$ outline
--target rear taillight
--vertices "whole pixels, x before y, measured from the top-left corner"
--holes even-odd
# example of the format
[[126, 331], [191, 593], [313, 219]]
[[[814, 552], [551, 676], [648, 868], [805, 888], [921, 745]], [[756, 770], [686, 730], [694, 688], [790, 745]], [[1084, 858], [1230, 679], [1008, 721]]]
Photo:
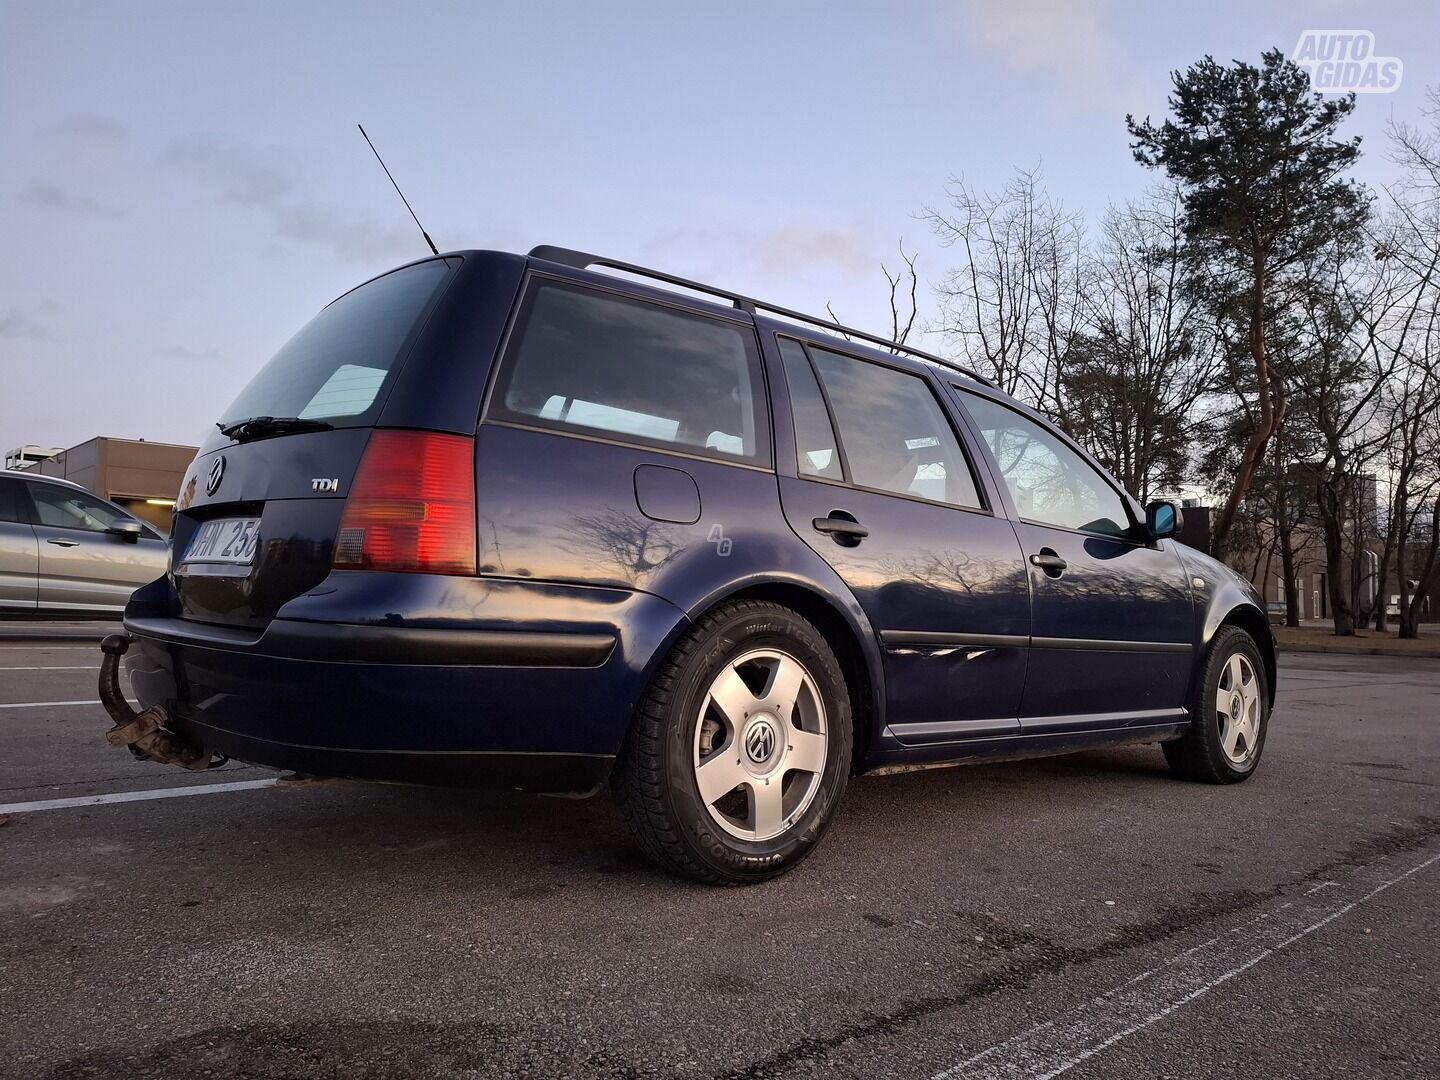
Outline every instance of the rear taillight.
[[462, 436], [409, 431], [377, 430], [372, 433], [347, 500], [334, 551], [335, 568], [474, 575], [476, 565], [476, 521], [474, 483], [474, 439]]

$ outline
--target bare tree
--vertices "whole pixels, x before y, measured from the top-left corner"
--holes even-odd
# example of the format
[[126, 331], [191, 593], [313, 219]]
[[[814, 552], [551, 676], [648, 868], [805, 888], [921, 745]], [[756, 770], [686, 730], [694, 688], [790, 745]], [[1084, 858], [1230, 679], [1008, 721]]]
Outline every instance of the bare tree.
[[[1401, 637], [1416, 637], [1420, 601], [1428, 591], [1423, 580], [1412, 598], [1408, 575], [1414, 570], [1424, 580], [1434, 571], [1434, 518], [1440, 499], [1440, 313], [1433, 303], [1425, 314], [1423, 328], [1415, 334], [1414, 350], [1402, 373], [1387, 388], [1383, 408], [1386, 418], [1385, 460], [1391, 492], [1383, 517], [1384, 554], [1380, 560], [1379, 581], [1386, 582], [1391, 561], [1395, 564], [1400, 602]], [[1386, 630], [1387, 602], [1382, 594], [1374, 615], [1377, 629]], [[1419, 557], [1413, 565], [1408, 558], [1412, 546], [1419, 548]]]
[[1391, 121], [1388, 130], [1391, 145], [1389, 157], [1406, 171], [1393, 191], [1400, 203], [1433, 211], [1440, 196], [1440, 88], [1430, 86], [1427, 90], [1427, 107], [1421, 111], [1427, 123], [1408, 123]]
[[1253, 369], [1254, 423], [1249, 441], [1240, 458], [1229, 495], [1214, 524], [1213, 544], [1223, 554], [1228, 530], [1242, 504], [1269, 443], [1286, 417], [1288, 388], [1282, 373], [1273, 362], [1267, 336], [1275, 311], [1283, 309], [1291, 271], [1317, 253], [1357, 234], [1367, 208], [1366, 192], [1344, 176], [1359, 154], [1359, 139], [1338, 139], [1338, 127], [1354, 109], [1355, 97], [1328, 100], [1311, 90], [1308, 74], [1276, 48], [1263, 53], [1259, 67], [1238, 60], [1224, 67], [1209, 57], [1172, 76], [1171, 116], [1158, 125], [1126, 117], [1135, 157], [1144, 166], [1163, 169], [1184, 191], [1187, 235], [1197, 250], [1207, 251], [1218, 275], [1230, 278], [1230, 290], [1238, 295]]
[[[890, 340], [902, 345], [906, 343], [918, 317], [918, 278], [916, 270], [917, 256], [905, 252], [903, 237], [898, 244], [902, 267], [893, 274], [885, 263], [881, 263], [881, 270], [888, 284], [891, 321]], [[842, 324], [831, 303], [827, 301], [826, 308], [832, 322]], [[850, 335], [842, 332], [841, 336], [850, 341]]]
[[[883, 262], [881, 268], [889, 286], [889, 299], [892, 323], [890, 339], [900, 344], [905, 344], [914, 326], [918, 313], [917, 293], [918, 289], [918, 279], [916, 271], [916, 255], [906, 254], [903, 238], [899, 244], [899, 252], [904, 268], [893, 274]], [[903, 307], [899, 297], [902, 292], [907, 296]]]
[[1060, 404], [1059, 375], [1082, 318], [1084, 253], [1082, 221], [1043, 190], [1039, 169], [1018, 172], [998, 193], [979, 192], [955, 178], [947, 190], [949, 204], [942, 209], [927, 206], [922, 213], [944, 245], [960, 252], [960, 265], [948, 272], [936, 288], [942, 308], [939, 329], [972, 366], [991, 376], [1002, 389], [1040, 408], [1058, 413]]
[[1056, 375], [1060, 388], [1062, 424], [1143, 501], [1156, 490], [1177, 490], [1188, 471], [1191, 440], [1202, 420], [1201, 401], [1215, 390], [1219, 370], [1220, 345], [1198, 291], [1187, 283], [1190, 270], [1184, 244], [1183, 204], [1176, 189], [1156, 189], [1141, 200], [1110, 209], [1102, 220], [1098, 247], [1084, 276], [1089, 288], [1079, 306], [1083, 327], [1066, 352], [1067, 364]]
[[1325, 546], [1327, 591], [1336, 635], [1353, 635], [1361, 596], [1364, 543], [1375, 523], [1373, 463], [1383, 444], [1383, 434], [1377, 429], [1383, 389], [1399, 361], [1385, 341], [1408, 288], [1406, 281], [1379, 262], [1336, 246], [1307, 266], [1293, 345], [1281, 351], [1285, 379], [1292, 385], [1293, 413], [1288, 423], [1307, 427], [1314, 435], [1320, 456], [1307, 464]]
[[1440, 423], [1440, 374], [1436, 368], [1437, 277], [1440, 273], [1440, 245], [1412, 228], [1418, 220], [1410, 213], [1395, 211], [1386, 216], [1374, 244], [1377, 261], [1386, 265], [1394, 282], [1389, 302], [1378, 307], [1376, 323], [1368, 329], [1378, 368], [1382, 371], [1370, 437], [1379, 448], [1380, 485], [1388, 491], [1388, 502], [1378, 509], [1371, 533], [1379, 542], [1376, 586], [1369, 611], [1356, 605], [1361, 623], [1373, 619], [1378, 630], [1387, 628], [1387, 606], [1384, 588], [1393, 561], [1401, 558], [1416, 526], [1417, 509], [1431, 493], [1427, 466], [1434, 456], [1426, 457], [1427, 434]]
[[1440, 587], [1440, 269], [1440, 117], [1440, 89], [1431, 87], [1423, 124], [1391, 123], [1391, 159], [1402, 167], [1402, 179], [1386, 191], [1392, 204], [1387, 232], [1376, 241], [1377, 256], [1399, 265], [1416, 285], [1411, 312], [1394, 346], [1404, 366], [1388, 393], [1389, 435], [1387, 443], [1391, 488], [1386, 535], [1394, 537], [1394, 554], [1399, 593], [1400, 637], [1416, 637], [1423, 600]]
[[[1308, 499], [1307, 489], [1301, 481], [1301, 461], [1308, 449], [1300, 425], [1290, 423], [1277, 431], [1264, 464], [1257, 475], [1246, 504], [1247, 513], [1237, 520], [1238, 529], [1247, 518], [1259, 518], [1259, 541], [1263, 547], [1267, 563], [1278, 558], [1287, 627], [1300, 626], [1301, 604], [1298, 564], [1309, 538], [1304, 509]], [[1244, 543], [1236, 543], [1233, 550], [1245, 551]], [[1270, 577], [1267, 564], [1266, 581]]]

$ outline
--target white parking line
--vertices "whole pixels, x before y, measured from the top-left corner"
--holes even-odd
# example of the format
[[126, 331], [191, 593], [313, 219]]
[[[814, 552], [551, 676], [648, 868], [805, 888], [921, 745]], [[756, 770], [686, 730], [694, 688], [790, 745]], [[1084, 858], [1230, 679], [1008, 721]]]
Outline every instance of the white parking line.
[[99, 663], [90, 665], [54, 666], [8, 666], [0, 667], [0, 671], [64, 671], [75, 670], [98, 671]]
[[85, 706], [102, 704], [98, 699], [89, 700], [56, 701], [21, 703], [0, 703], [0, 709], [13, 709], [64, 706]]
[[265, 779], [194, 785], [185, 787], [122, 792], [98, 795], [26, 802], [0, 805], [0, 814], [13, 814], [84, 807], [115, 803], [122, 803], [184, 797], [260, 789], [277, 784], [278, 778], [270, 777]]
[[1281, 905], [1056, 1018], [991, 1047], [933, 1076], [934, 1080], [1049, 1080], [1152, 1024], [1298, 940], [1332, 922], [1383, 891], [1440, 861], [1440, 854], [1429, 854], [1424, 860], [1397, 872], [1396, 860], [1384, 860], [1359, 867], [1340, 880], [1320, 882], [1303, 896]]

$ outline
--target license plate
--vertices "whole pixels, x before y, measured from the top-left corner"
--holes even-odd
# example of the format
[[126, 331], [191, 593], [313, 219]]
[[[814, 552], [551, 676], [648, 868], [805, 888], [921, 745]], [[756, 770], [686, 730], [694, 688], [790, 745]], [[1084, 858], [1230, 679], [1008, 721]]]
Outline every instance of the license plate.
[[183, 560], [183, 565], [200, 564], [248, 565], [252, 563], [257, 544], [260, 519], [256, 518], [215, 519], [203, 523], [190, 544]]

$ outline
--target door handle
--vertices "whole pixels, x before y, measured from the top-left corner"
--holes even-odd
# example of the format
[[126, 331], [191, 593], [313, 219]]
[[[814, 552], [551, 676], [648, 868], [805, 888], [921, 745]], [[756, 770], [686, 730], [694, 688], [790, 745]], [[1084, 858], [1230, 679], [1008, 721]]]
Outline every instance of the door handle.
[[832, 512], [830, 516], [813, 518], [812, 525], [817, 531], [831, 535], [837, 543], [853, 545], [869, 535], [868, 530], [849, 516], [837, 516], [837, 512]]
[[77, 546], [79, 542], [75, 540], [63, 538], [50, 538], [46, 541], [53, 545], [64, 547], [70, 547]]
[[1041, 553], [1032, 554], [1028, 557], [1031, 564], [1042, 569], [1049, 577], [1059, 577], [1068, 566], [1067, 561], [1050, 549], [1042, 549]]

